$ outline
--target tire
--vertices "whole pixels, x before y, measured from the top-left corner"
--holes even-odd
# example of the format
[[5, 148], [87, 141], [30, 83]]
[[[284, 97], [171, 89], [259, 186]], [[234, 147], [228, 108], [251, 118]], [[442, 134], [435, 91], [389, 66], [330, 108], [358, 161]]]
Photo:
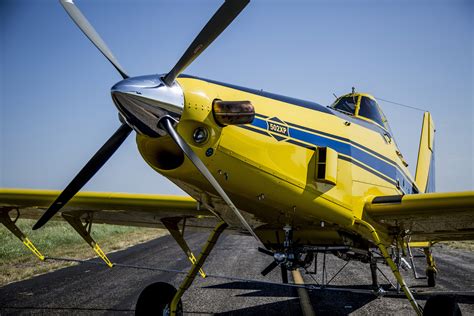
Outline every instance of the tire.
[[434, 315], [441, 316], [462, 316], [459, 306], [456, 301], [454, 297], [443, 295], [436, 295], [438, 296], [433, 296], [428, 299], [425, 305], [423, 312], [423, 316], [430, 316]]
[[[177, 291], [175, 287], [170, 284], [163, 282], [158, 282], [149, 285], [141, 292], [136, 303], [135, 314], [139, 316], [146, 315], [170, 315], [169, 306], [173, 298]], [[182, 304], [181, 299], [178, 304], [177, 311], [177, 315], [182, 315]]]
[[435, 287], [436, 283], [436, 272], [434, 270], [430, 269], [426, 271], [427, 277], [428, 286], [431, 287]]

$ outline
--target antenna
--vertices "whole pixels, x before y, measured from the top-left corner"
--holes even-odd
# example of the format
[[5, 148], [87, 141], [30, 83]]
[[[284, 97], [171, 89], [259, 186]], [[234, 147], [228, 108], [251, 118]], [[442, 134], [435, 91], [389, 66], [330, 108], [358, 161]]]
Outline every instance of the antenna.
[[408, 108], [419, 111], [426, 112], [427, 112], [427, 110], [422, 108], [408, 105], [392, 101], [378, 97], [374, 97], [378, 100], [381, 101], [395, 105], [403, 107]]

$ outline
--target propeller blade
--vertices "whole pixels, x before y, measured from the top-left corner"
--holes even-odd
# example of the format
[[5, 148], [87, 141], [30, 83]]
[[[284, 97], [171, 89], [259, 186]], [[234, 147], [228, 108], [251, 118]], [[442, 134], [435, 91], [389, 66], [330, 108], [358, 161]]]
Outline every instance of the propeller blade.
[[68, 185], [33, 227], [33, 231], [41, 227], [46, 223], [81, 189], [95, 174], [107, 161], [111, 157], [124, 141], [131, 132], [133, 130], [127, 125], [123, 123], [117, 130], [88, 162]]
[[273, 252], [270, 251], [264, 248], [260, 247], [258, 247], [258, 251], [265, 254], [269, 255], [273, 257]]
[[283, 265], [280, 266], [281, 268], [282, 282], [285, 284], [289, 283], [288, 282], [288, 273], [287, 268]]
[[160, 119], [159, 124], [171, 137], [175, 143], [179, 146], [184, 153], [191, 161], [199, 171], [203, 175], [231, 209], [248, 232], [258, 240], [259, 239], [253, 230], [242, 215], [222, 188], [201, 160], [193, 151], [191, 148], [185, 141], [177, 132], [173, 126], [173, 121], [175, 120], [168, 116], [164, 116], [164, 117]]
[[261, 273], [264, 277], [265, 276], [273, 270], [278, 266], [278, 263], [276, 261], [272, 261]]
[[124, 70], [100, 36], [74, 3], [73, 0], [60, 0], [61, 4], [71, 18], [81, 30], [89, 39], [101, 52], [111, 63], [114, 66], [124, 79], [129, 77]]
[[164, 83], [168, 86], [171, 86], [174, 81], [180, 73], [181, 73], [206, 49], [227, 27], [239, 14], [251, 0], [226, 0], [208, 22], [194, 40], [173, 68], [163, 79]]

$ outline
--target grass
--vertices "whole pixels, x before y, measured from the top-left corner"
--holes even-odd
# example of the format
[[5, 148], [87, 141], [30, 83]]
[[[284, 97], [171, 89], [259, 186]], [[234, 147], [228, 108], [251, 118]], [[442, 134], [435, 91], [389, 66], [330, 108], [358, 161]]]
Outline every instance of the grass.
[[[54, 257], [66, 257], [78, 259], [85, 259], [95, 257], [95, 253], [69, 224], [65, 222], [50, 222], [43, 228], [33, 232], [31, 228], [35, 222], [35, 220], [21, 219], [16, 223], [20, 229], [34, 244], [43, 255]], [[0, 286], [27, 278], [37, 274], [43, 273], [74, 264], [65, 262], [50, 261], [42, 262], [25, 247], [20, 240], [2, 225], [0, 225]], [[161, 229], [118, 226], [102, 224], [95, 224], [92, 228], [92, 236], [105, 253], [126, 248], [135, 244], [150, 240], [166, 234], [166, 230]]]

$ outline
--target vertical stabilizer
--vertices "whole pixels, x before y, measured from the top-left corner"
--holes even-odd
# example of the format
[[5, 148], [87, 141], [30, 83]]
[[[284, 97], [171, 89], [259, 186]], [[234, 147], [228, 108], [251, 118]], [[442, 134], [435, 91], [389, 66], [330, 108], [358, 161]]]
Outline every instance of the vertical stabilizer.
[[415, 181], [421, 193], [435, 192], [435, 127], [430, 112], [424, 112], [423, 121], [419, 147], [418, 158], [416, 170]]

